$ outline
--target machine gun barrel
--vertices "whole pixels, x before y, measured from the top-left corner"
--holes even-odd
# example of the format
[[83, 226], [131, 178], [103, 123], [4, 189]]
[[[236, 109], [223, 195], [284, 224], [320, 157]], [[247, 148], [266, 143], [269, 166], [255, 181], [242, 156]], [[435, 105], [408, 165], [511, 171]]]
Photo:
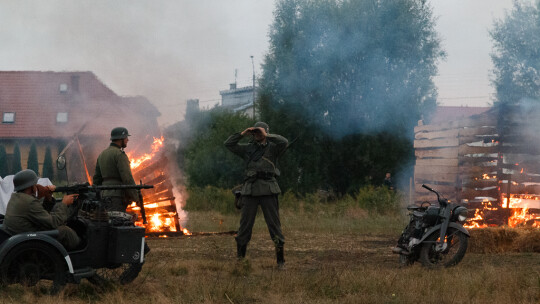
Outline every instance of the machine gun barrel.
[[78, 184], [71, 186], [61, 186], [56, 188], [54, 192], [77, 193], [92, 191], [101, 190], [112, 190], [133, 189], [147, 189], [154, 188], [154, 186], [145, 184], [133, 185], [105, 185], [93, 186], [87, 183], [83, 184]]

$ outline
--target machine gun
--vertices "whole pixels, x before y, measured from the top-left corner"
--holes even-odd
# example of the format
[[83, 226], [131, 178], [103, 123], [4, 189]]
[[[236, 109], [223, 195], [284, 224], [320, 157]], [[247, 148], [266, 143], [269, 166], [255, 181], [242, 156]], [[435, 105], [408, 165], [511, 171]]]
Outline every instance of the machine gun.
[[105, 185], [93, 186], [88, 183], [81, 184], [77, 184], [70, 186], [66, 186], [56, 187], [55, 192], [63, 192], [67, 194], [80, 194], [90, 192], [94, 192], [98, 193], [103, 190], [119, 190], [136, 189], [138, 192], [139, 199], [137, 203], [139, 204], [141, 216], [144, 224], [147, 224], [146, 216], [144, 207], [144, 203], [142, 197], [141, 189], [149, 189], [155, 187], [152, 185], [142, 184], [142, 180], [140, 185]]

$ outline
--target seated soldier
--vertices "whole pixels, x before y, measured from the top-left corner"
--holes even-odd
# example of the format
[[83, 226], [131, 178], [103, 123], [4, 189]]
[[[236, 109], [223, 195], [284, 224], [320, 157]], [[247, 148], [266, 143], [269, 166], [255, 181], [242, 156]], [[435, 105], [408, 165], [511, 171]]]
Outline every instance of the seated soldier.
[[74, 230], [65, 225], [67, 220], [67, 206], [72, 204], [77, 195], [75, 194], [63, 196], [62, 203], [55, 204], [50, 213], [45, 210], [41, 201], [37, 199], [38, 195], [38, 189], [37, 184], [38, 178], [35, 172], [29, 169], [16, 173], [13, 179], [15, 191], [11, 196], [6, 211], [3, 227], [3, 229], [12, 234], [16, 234], [26, 232], [40, 231], [56, 229], [59, 231], [58, 241], [68, 250], [75, 248], [80, 243], [80, 239]]

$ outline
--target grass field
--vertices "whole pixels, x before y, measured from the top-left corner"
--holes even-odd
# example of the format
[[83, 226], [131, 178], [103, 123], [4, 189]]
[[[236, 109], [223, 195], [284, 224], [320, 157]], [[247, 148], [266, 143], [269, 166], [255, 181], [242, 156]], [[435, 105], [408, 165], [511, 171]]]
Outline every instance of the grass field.
[[[233, 235], [188, 236], [163, 239], [147, 239], [152, 249], [140, 275], [132, 284], [101, 290], [85, 281], [79, 285], [68, 285], [61, 294], [54, 296], [45, 295], [40, 286], [27, 288], [17, 285], [7, 286], [2, 292], [0, 303], [243, 303], [491, 303], [540, 303], [540, 252], [516, 252], [504, 249], [497, 253], [481, 253], [469, 252], [457, 267], [439, 270], [427, 270], [418, 265], [400, 269], [397, 256], [390, 251], [406, 221], [402, 216], [371, 216], [362, 209], [349, 208], [338, 216], [322, 209], [308, 212], [282, 211], [282, 222], [286, 240], [286, 270], [276, 269], [273, 248], [261, 214], [258, 219], [245, 261], [237, 262], [235, 258], [236, 250]], [[236, 230], [239, 215], [223, 215], [212, 212], [191, 212], [187, 227], [193, 231], [208, 231], [215, 232]], [[472, 234], [473, 249], [479, 247]]]

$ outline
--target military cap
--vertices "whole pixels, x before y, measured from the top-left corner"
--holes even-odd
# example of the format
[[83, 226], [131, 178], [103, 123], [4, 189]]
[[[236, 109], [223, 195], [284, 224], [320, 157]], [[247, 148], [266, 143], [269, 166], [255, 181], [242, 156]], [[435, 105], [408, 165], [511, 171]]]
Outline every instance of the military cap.
[[269, 134], [269, 128], [268, 124], [267, 124], [264, 122], [259, 122], [255, 123], [254, 127], [257, 128], [263, 128], [267, 134], [268, 132]]
[[30, 169], [26, 169], [16, 173], [13, 179], [13, 183], [15, 188], [14, 190], [16, 191], [20, 191], [37, 184], [38, 178], [37, 174], [32, 170]]
[[126, 128], [122, 127], [117, 127], [111, 130], [111, 136], [110, 141], [115, 140], [127, 138], [129, 136], [131, 136]]

